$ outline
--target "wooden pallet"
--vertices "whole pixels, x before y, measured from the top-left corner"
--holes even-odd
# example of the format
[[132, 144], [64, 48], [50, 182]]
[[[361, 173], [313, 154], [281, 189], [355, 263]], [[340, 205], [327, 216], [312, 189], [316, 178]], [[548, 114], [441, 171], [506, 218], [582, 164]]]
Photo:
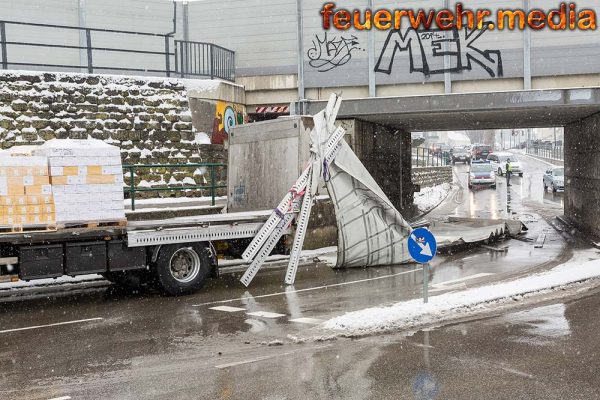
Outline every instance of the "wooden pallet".
[[0, 225], [0, 234], [12, 234], [27, 233], [48, 232], [52, 232], [57, 231], [57, 226], [54, 224], [25, 224], [21, 225]]
[[63, 223], [58, 223], [58, 229], [74, 229], [81, 228], [83, 229], [88, 228], [92, 229], [97, 228], [124, 227], [127, 226], [127, 219], [120, 219], [122, 220], [90, 221], [78, 221]]

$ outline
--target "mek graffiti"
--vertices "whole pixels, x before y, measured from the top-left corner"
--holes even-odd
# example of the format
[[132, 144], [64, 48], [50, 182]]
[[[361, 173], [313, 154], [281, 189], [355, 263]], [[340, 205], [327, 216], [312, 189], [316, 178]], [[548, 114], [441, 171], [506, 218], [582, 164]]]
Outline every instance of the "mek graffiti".
[[[453, 73], [473, 70], [475, 64], [481, 67], [492, 78], [503, 76], [502, 58], [500, 50], [483, 50], [477, 47], [477, 41], [488, 29], [481, 29], [470, 30], [466, 29], [460, 30], [455, 29], [447, 31], [448, 36], [441, 30], [418, 31], [413, 29], [408, 29], [403, 33], [397, 30], [390, 31], [386, 40], [375, 67], [375, 71], [391, 75], [394, 62], [399, 53], [407, 51], [410, 62], [410, 73], [419, 72], [427, 76], [432, 74]], [[450, 65], [444, 66], [443, 60], [445, 55], [449, 56]]]
[[346, 64], [351, 60], [353, 51], [365, 51], [358, 47], [359, 43], [356, 36], [342, 36], [329, 39], [325, 32], [322, 39], [317, 35], [312, 42], [313, 46], [308, 50], [307, 55], [309, 59], [309, 65], [321, 72], [326, 72]]

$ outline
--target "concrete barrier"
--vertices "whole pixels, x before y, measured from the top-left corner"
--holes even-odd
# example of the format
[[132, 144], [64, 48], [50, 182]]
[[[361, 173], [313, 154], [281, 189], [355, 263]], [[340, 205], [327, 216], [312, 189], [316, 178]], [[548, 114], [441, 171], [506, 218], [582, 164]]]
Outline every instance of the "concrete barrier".
[[414, 184], [423, 187], [427, 187], [436, 186], [445, 183], [452, 183], [453, 179], [452, 166], [442, 166], [440, 167], [412, 167], [412, 179]]

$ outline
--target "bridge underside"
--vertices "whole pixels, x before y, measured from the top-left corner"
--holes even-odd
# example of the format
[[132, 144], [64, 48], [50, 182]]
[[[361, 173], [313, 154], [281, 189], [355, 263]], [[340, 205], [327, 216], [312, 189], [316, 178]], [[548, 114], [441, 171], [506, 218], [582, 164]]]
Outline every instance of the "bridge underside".
[[[565, 215], [583, 231], [600, 237], [600, 88], [574, 88], [542, 90], [401, 97], [392, 97], [349, 99], [343, 100], [338, 118], [353, 119], [364, 121], [396, 131], [404, 132], [405, 139], [410, 131], [522, 128], [565, 126]], [[305, 101], [294, 104], [295, 112], [299, 114], [314, 114], [324, 108], [325, 103], [321, 101]], [[408, 163], [402, 162], [401, 175], [396, 184], [407, 189], [400, 192], [408, 193], [410, 184], [405, 179], [410, 172]], [[394, 149], [403, 161], [410, 157], [407, 145]], [[381, 141], [380, 151], [385, 152], [384, 146], [393, 146], [394, 141]], [[390, 196], [400, 207], [412, 198], [395, 199]], [[390, 180], [389, 173], [384, 179]]]

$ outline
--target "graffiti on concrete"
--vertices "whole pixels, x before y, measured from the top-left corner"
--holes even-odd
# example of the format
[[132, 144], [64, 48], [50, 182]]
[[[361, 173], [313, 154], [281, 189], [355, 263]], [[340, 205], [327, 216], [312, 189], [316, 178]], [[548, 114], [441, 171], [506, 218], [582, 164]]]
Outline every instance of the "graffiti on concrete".
[[[486, 32], [488, 28], [471, 30], [436, 30], [418, 31], [411, 28], [403, 32], [396, 30], [390, 31], [382, 49], [375, 67], [375, 71], [390, 75], [396, 58], [403, 52], [407, 52], [410, 64], [410, 73], [420, 72], [427, 76], [434, 74], [455, 73], [466, 71], [471, 71], [477, 66], [483, 69], [490, 77], [494, 78], [503, 76], [502, 58], [500, 50], [480, 49], [476, 42]], [[444, 66], [444, 56], [448, 56], [449, 64]]]
[[309, 65], [321, 72], [326, 72], [346, 64], [352, 59], [352, 55], [354, 51], [364, 51], [364, 49], [358, 47], [359, 43], [356, 36], [344, 36], [328, 38], [326, 31], [321, 39], [318, 34], [312, 41], [313, 45], [308, 51], [307, 55], [309, 59]]
[[215, 116], [213, 121], [213, 125], [211, 141], [212, 144], [223, 144], [228, 138], [231, 131], [234, 126], [245, 123], [246, 115], [245, 107], [241, 105], [221, 101], [217, 101], [216, 106]]
[[239, 184], [234, 187], [233, 200], [233, 205], [237, 207], [242, 207], [246, 205], [247, 203], [247, 195], [246, 188], [244, 183], [240, 182]]

